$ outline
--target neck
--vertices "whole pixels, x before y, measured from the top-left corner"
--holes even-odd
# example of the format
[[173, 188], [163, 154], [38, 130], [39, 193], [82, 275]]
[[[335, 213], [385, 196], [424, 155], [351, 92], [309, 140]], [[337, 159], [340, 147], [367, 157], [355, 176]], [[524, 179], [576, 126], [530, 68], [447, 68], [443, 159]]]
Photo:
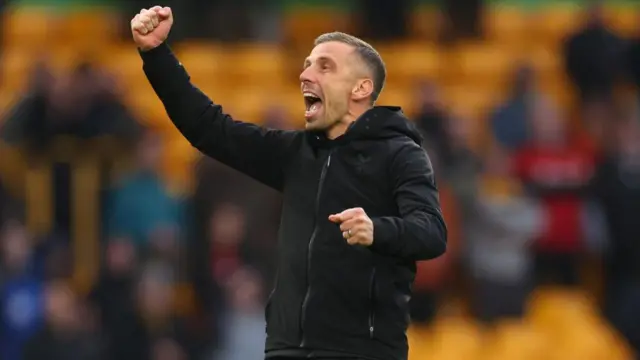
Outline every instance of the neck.
[[372, 108], [369, 106], [355, 109], [349, 109], [348, 111], [342, 118], [326, 131], [327, 138], [333, 140], [345, 134], [351, 124], [359, 118], [367, 111]]

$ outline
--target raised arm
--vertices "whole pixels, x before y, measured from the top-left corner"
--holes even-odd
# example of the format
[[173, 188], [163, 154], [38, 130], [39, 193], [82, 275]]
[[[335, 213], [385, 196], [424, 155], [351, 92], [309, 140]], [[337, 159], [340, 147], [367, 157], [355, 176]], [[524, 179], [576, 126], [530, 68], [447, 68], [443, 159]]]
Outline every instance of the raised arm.
[[170, 8], [155, 7], [148, 10], [144, 10], [132, 20], [132, 31], [143, 61], [143, 69], [153, 89], [162, 102], [169, 117], [177, 128], [193, 146], [203, 153], [277, 190], [282, 190], [284, 172], [299, 132], [268, 129], [256, 125], [235, 120], [191, 83], [188, 73], [165, 42], [173, 21]]

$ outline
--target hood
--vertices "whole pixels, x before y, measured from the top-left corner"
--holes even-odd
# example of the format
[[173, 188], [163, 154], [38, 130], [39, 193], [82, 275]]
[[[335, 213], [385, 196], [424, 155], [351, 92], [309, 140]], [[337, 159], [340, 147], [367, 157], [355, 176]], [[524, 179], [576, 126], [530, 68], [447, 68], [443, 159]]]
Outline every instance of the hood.
[[[400, 107], [394, 106], [375, 106], [367, 111], [357, 120], [352, 124], [344, 135], [334, 140], [338, 142], [358, 140], [379, 140], [400, 137], [408, 137], [419, 145], [422, 145], [423, 138], [416, 125], [405, 116]], [[323, 145], [330, 141], [323, 134], [311, 133], [311, 140], [317, 145]]]

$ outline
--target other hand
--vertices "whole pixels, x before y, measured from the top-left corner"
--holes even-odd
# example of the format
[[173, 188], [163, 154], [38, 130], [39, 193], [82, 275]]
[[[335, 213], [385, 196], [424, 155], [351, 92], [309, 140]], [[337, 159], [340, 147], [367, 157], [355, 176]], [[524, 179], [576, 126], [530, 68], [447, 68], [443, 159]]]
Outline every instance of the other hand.
[[162, 44], [167, 38], [173, 23], [173, 17], [171, 9], [168, 7], [155, 6], [149, 9], [142, 9], [131, 21], [131, 28], [134, 41], [142, 51], [147, 51], [155, 48]]
[[344, 238], [346, 239], [348, 244], [353, 245], [357, 245], [370, 246], [373, 242], [373, 223], [362, 208], [351, 208], [337, 214], [330, 215], [328, 220], [340, 225], [340, 229]]

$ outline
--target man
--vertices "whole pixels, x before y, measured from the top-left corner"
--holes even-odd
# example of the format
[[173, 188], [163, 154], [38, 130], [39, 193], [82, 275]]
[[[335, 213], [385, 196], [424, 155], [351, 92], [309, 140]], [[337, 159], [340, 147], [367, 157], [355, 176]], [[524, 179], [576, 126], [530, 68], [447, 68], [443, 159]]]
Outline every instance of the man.
[[271, 359], [407, 359], [408, 304], [417, 260], [436, 258], [446, 250], [446, 229], [441, 213], [431, 164], [420, 144], [420, 134], [397, 107], [373, 107], [384, 84], [386, 71], [380, 56], [371, 46], [356, 38], [340, 33], [322, 34], [304, 65], [300, 80], [305, 105], [306, 132], [273, 130], [234, 120], [190, 83], [190, 77], [165, 43], [173, 21], [171, 10], [165, 6], [140, 11], [131, 22], [133, 37], [140, 50], [146, 75], [173, 122], [191, 144], [205, 154], [281, 192], [283, 201], [279, 238], [279, 272], [265, 311], [267, 323], [266, 358]]

